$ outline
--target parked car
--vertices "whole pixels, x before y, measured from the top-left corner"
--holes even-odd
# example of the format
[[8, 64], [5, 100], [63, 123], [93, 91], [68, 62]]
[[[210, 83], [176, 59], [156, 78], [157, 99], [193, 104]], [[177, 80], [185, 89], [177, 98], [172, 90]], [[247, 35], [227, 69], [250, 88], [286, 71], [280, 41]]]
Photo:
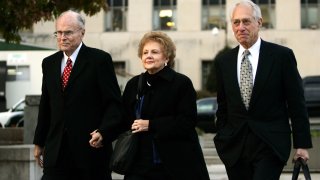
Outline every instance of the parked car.
[[11, 107], [8, 111], [4, 112], [0, 112], [0, 126], [1, 128], [10, 127], [16, 127], [16, 125], [19, 121], [19, 120], [23, 118], [24, 114], [25, 100], [23, 99], [21, 100]]
[[202, 98], [198, 100], [197, 101], [197, 127], [204, 131], [206, 133], [215, 133], [216, 131], [215, 121], [216, 117], [216, 113], [218, 106], [217, 102], [216, 97], [209, 97], [207, 98]]
[[308, 76], [304, 78], [303, 79], [304, 93], [305, 97], [306, 105], [308, 109], [309, 114], [314, 115], [320, 115], [320, 76]]

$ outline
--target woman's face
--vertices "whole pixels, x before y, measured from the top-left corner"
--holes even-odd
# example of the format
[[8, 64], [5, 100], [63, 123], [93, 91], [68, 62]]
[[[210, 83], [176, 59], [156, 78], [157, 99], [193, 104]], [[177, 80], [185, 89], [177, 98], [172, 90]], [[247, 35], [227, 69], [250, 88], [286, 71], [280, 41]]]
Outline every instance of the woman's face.
[[167, 64], [168, 60], [168, 59], [164, 54], [162, 46], [157, 42], [153, 41], [148, 41], [144, 46], [142, 51], [141, 61], [142, 59], [143, 66], [148, 72], [150, 74], [154, 74], [158, 72], [162, 69], [164, 68], [166, 62]]

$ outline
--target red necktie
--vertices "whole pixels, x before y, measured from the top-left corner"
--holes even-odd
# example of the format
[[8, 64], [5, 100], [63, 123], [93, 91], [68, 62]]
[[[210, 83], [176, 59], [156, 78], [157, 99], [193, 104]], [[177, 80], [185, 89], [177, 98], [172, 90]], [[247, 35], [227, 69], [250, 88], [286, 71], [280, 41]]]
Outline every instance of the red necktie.
[[67, 61], [67, 63], [64, 69], [62, 76], [62, 89], [64, 90], [68, 82], [69, 77], [72, 69], [72, 62], [70, 58], [68, 58]]

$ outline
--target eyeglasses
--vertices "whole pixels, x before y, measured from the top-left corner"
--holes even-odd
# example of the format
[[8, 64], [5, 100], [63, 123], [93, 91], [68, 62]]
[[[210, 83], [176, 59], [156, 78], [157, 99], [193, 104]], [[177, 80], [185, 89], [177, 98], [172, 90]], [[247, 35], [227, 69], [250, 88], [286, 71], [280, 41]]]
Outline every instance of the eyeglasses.
[[82, 29], [78, 29], [74, 31], [57, 31], [52, 34], [57, 38], [61, 38], [62, 36], [67, 37], [67, 38], [71, 36], [76, 32]]

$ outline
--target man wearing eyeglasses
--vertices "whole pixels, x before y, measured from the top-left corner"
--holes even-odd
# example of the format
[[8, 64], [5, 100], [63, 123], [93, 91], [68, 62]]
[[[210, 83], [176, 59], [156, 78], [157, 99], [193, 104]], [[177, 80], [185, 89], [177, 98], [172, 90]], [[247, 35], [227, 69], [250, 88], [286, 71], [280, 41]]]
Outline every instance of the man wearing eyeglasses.
[[82, 42], [85, 32], [85, 20], [79, 13], [72, 11], [66, 11], [57, 18], [55, 36], [57, 40], [58, 47], [60, 51], [48, 57], [44, 58], [42, 65], [43, 74], [42, 93], [39, 107], [38, 122], [35, 132], [34, 141], [35, 146], [34, 155], [37, 162], [43, 169], [43, 180], [65, 180], [69, 179], [86, 180], [111, 180], [111, 173], [108, 167], [109, 158], [112, 152], [112, 142], [117, 136], [121, 118], [121, 96], [120, 91], [113, 67], [111, 56], [104, 51], [88, 47]]
[[[245, 0], [236, 4], [231, 15], [232, 30], [239, 45], [230, 51], [219, 57], [215, 62], [217, 81], [217, 99], [218, 103], [217, 120], [217, 133], [214, 139], [215, 145], [219, 156], [225, 165], [229, 180], [278, 180], [285, 165], [289, 157], [291, 148], [291, 137], [293, 140], [293, 147], [296, 149], [294, 153], [294, 159], [300, 157], [306, 160], [309, 159], [308, 149], [312, 147], [307, 110], [306, 110], [301, 78], [297, 68], [297, 63], [293, 52], [291, 49], [262, 40], [259, 36], [259, 30], [262, 25], [262, 18], [260, 8], [250, 0]], [[291, 122], [290, 128], [289, 118]]]

